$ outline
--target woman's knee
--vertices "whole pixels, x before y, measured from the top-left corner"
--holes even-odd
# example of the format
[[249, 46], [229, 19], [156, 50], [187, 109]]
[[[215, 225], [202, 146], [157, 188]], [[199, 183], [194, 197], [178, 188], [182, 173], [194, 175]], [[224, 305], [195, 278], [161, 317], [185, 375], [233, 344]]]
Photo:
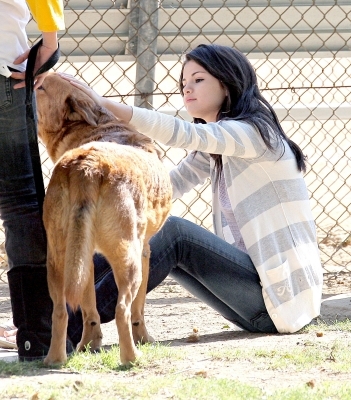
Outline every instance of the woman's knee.
[[161, 231], [164, 230], [171, 233], [173, 236], [177, 236], [180, 237], [188, 234], [193, 231], [191, 230], [203, 229], [203, 228], [192, 222], [183, 218], [174, 216], [170, 216], [166, 221]]
[[160, 231], [159, 231], [152, 237], [150, 241], [150, 245], [151, 247], [156, 244], [159, 246], [161, 242], [162, 243], [166, 242], [171, 243], [173, 243], [174, 239], [178, 234], [178, 223], [181, 218], [172, 216], [169, 216], [162, 227]]

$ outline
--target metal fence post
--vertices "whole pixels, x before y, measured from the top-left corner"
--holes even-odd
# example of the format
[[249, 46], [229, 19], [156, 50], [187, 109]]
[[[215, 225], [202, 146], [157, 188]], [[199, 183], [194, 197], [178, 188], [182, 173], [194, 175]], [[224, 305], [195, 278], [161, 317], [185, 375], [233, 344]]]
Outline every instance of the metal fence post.
[[131, 10], [129, 16], [129, 44], [128, 51], [132, 54], [136, 56], [136, 68], [135, 91], [136, 95], [134, 103], [137, 106], [152, 109], [152, 94], [155, 88], [155, 69], [157, 61], [157, 48], [158, 26], [158, 0], [131, 0]]

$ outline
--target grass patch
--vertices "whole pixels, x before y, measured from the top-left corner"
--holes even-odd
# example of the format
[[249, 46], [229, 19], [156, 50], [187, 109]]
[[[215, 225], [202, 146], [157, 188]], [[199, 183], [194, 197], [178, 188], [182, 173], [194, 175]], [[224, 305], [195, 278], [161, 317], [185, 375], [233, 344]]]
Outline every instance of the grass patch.
[[115, 345], [107, 350], [103, 348], [97, 353], [92, 353], [88, 351], [75, 353], [69, 357], [67, 361], [63, 366], [51, 367], [49, 368], [44, 365], [43, 361], [27, 362], [11, 362], [11, 363], [0, 361], [0, 376], [19, 376], [40, 374], [44, 370], [53, 370], [77, 373], [96, 373], [121, 372], [131, 370], [137, 371], [146, 368], [155, 368], [168, 364], [170, 360], [179, 360], [185, 357], [185, 354], [180, 352], [175, 348], [157, 343], [143, 345], [138, 348], [143, 352], [143, 356], [132, 365], [130, 367], [126, 367], [120, 364], [119, 350], [119, 346]]
[[184, 358], [184, 354], [169, 346], [160, 345], [159, 343], [155, 343], [151, 344], [146, 344], [139, 347], [143, 354], [141, 358], [136, 360], [131, 367], [125, 367], [120, 364], [119, 351], [119, 346], [115, 345], [108, 350], [102, 349], [99, 353], [93, 354], [86, 352], [75, 353], [68, 361], [64, 367], [75, 372], [84, 372], [91, 371], [103, 373], [110, 372], [124, 371], [132, 369], [135, 370], [140, 370], [144, 368], [154, 368], [161, 365], [170, 360], [176, 360]]
[[[349, 379], [351, 370], [351, 346], [346, 333], [351, 332], [351, 322], [347, 320], [330, 324], [320, 321], [305, 328], [296, 341], [270, 341], [269, 347], [261, 344], [257, 347], [237, 344], [241, 347], [219, 347], [211, 351], [211, 345], [199, 348], [204, 364], [193, 363], [194, 346], [174, 347], [162, 345], [158, 343], [145, 345], [140, 347], [143, 354], [129, 369], [120, 365], [119, 346], [113, 346], [108, 350], [102, 349], [100, 353], [93, 354], [89, 352], [77, 353], [71, 356], [64, 366], [56, 368], [46, 368], [42, 362], [20, 363], [10, 363], [0, 362], [0, 399], [63, 400], [100, 399], [105, 398], [123, 400], [135, 399], [212, 400], [263, 400], [301, 400], [308, 399], [321, 400], [332, 399], [347, 400], [351, 398], [351, 384]], [[242, 375], [235, 374], [235, 379], [227, 378], [231, 367], [237, 371], [242, 371]], [[291, 381], [292, 387], [281, 385], [287, 376], [295, 376]], [[218, 366], [226, 366], [226, 374], [218, 374]], [[328, 331], [346, 332], [342, 335], [327, 335]], [[265, 377], [273, 375], [269, 385], [265, 384]], [[311, 376], [316, 376], [317, 382], [311, 381]], [[257, 377], [253, 381], [251, 374]], [[324, 332], [322, 336], [313, 332], [319, 333]]]
[[164, 377], [153, 377], [139, 381], [131, 381], [127, 383], [114, 380], [105, 380], [87, 379], [77, 380], [70, 379], [61, 383], [55, 382], [48, 386], [30, 384], [17, 388], [11, 387], [1, 393], [2, 399], [7, 400], [14, 396], [18, 398], [34, 399], [61, 400], [73, 399], [77, 400], [86, 399], [94, 399], [101, 400], [102, 398], [135, 400], [144, 399], [156, 399], [201, 400], [221, 400], [244, 399], [261, 400], [263, 395], [262, 390], [233, 380], [225, 379], [183, 378], [179, 376], [168, 376]]
[[34, 375], [42, 370], [44, 366], [42, 361], [24, 362], [10, 362], [0, 361], [0, 380], [2, 376], [25, 376]]
[[351, 321], [347, 319], [342, 321], [335, 321], [328, 323], [324, 321], [318, 320], [302, 329], [299, 333], [316, 333], [315, 338], [309, 339], [298, 343], [290, 348], [273, 349], [240, 347], [238, 348], [226, 348], [209, 351], [209, 355], [215, 360], [221, 360], [231, 362], [244, 361], [248, 361], [259, 368], [266, 369], [293, 371], [307, 371], [313, 368], [323, 368], [336, 373], [341, 372], [346, 373], [351, 372], [351, 344], [349, 341], [340, 339], [329, 342], [323, 338], [325, 332], [351, 332]]
[[339, 331], [340, 332], [351, 332], [351, 322], [348, 318], [342, 321], [337, 321], [337, 320], [329, 322], [323, 321], [318, 318], [303, 328], [300, 332], [304, 333], [317, 332]]
[[127, 382], [122, 382], [115, 379], [103, 379], [90, 376], [85, 378], [70, 378], [60, 382], [33, 383], [25, 384], [19, 387], [13, 386], [4, 390], [0, 390], [1, 400], [20, 399], [18, 398], [45, 400], [67, 400], [100, 399], [104, 398], [124, 400], [163, 399], [186, 400], [268, 400], [308, 400], [312, 399], [317, 400], [335, 399], [342, 400], [349, 400], [351, 396], [351, 383], [324, 382], [313, 389], [305, 384], [294, 388], [280, 389], [268, 392], [256, 387], [233, 380], [228, 379], [204, 378], [195, 377], [187, 378], [175, 375], [166, 376], [156, 376], [143, 379], [134, 379]]
[[340, 340], [335, 341], [331, 343], [321, 343], [317, 341], [307, 341], [296, 346], [292, 349], [236, 348], [234, 349], [230, 348], [218, 349], [214, 351], [208, 351], [213, 360], [221, 360], [229, 362], [248, 361], [256, 368], [291, 371], [308, 371], [313, 368], [323, 368], [333, 372], [351, 372], [351, 346], [349, 342]]

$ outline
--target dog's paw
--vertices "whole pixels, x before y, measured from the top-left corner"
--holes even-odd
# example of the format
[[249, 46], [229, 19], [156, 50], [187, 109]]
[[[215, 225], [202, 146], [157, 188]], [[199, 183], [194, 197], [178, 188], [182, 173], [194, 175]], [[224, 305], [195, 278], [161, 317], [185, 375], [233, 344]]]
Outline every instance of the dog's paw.
[[132, 327], [133, 340], [136, 345], [139, 344], [153, 343], [155, 341], [151, 335], [150, 336], [144, 324], [141, 325]]
[[81, 340], [77, 345], [76, 350], [80, 352], [85, 351], [95, 352], [99, 352], [102, 345], [102, 340], [103, 336], [101, 332], [100, 328], [92, 335], [90, 334], [88, 335], [83, 333]]
[[142, 357], [142, 352], [136, 348], [133, 351], [128, 354], [126, 352], [120, 351], [120, 356], [121, 364], [126, 367], [132, 367], [137, 360], [138, 359]]
[[143, 345], [149, 343], [153, 343], [155, 342], [154, 338], [150, 335], [148, 333], [146, 337], [142, 337], [138, 340], [137, 340], [136, 344], [141, 344]]
[[86, 343], [82, 341], [78, 343], [76, 348], [77, 352], [89, 352], [96, 353], [100, 352], [101, 344], [102, 344], [100, 340], [99, 343], [94, 343], [94, 341], [91, 341], [87, 343]]
[[64, 364], [67, 360], [67, 355], [55, 356], [48, 354], [44, 360], [44, 364], [47, 366], [56, 366]]

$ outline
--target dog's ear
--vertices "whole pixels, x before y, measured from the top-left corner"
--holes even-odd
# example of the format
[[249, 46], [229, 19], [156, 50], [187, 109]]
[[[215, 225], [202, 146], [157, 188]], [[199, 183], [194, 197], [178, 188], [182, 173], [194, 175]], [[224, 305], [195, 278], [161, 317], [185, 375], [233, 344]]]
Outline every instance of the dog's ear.
[[86, 96], [77, 97], [69, 96], [66, 101], [68, 108], [66, 118], [72, 121], [79, 121], [83, 120], [87, 122], [90, 126], [97, 126], [97, 124], [99, 117], [98, 107], [95, 104], [92, 99], [91, 99]]

